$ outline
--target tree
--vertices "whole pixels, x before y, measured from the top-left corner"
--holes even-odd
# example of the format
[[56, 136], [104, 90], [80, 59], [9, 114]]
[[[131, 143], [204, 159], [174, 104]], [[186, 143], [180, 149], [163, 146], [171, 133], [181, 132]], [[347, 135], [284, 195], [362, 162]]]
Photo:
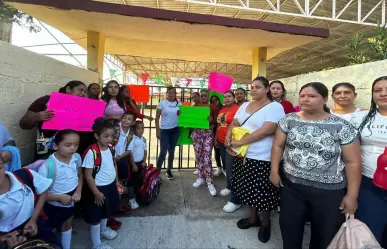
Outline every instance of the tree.
[[356, 33], [355, 33], [351, 39], [346, 45], [349, 50], [352, 53], [348, 56], [349, 60], [349, 65], [360, 64], [365, 63], [371, 61], [371, 59], [362, 52], [367, 45], [363, 43], [364, 39], [362, 34]]
[[381, 26], [379, 23], [376, 29], [376, 36], [368, 39], [369, 44], [369, 48], [374, 52], [375, 56], [375, 60], [383, 60], [387, 59], [387, 33], [386, 28], [385, 30], [386, 25]]
[[41, 30], [40, 26], [37, 25], [34, 21], [33, 17], [18, 10], [0, 1], [0, 22], [7, 23], [9, 24], [16, 23], [22, 27], [26, 28], [31, 32], [37, 33]]

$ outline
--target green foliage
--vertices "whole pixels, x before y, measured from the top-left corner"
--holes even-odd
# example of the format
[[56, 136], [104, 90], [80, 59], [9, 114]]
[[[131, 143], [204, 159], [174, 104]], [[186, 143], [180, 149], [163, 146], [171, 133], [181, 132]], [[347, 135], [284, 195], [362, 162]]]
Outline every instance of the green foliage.
[[370, 61], [370, 58], [364, 55], [362, 51], [364, 50], [367, 45], [368, 44], [364, 44], [364, 38], [362, 34], [356, 33], [355, 33], [351, 39], [347, 44], [347, 47], [351, 53], [348, 57], [349, 59], [349, 65], [360, 64]]
[[385, 28], [386, 24], [385, 26], [378, 25], [376, 29], [376, 36], [368, 39], [369, 47], [375, 54], [375, 59], [378, 60], [382, 60], [387, 59], [387, 32]]
[[0, 2], [0, 22], [9, 23], [9, 24], [16, 23], [20, 26], [26, 28], [31, 32], [38, 33], [41, 29], [34, 21], [33, 17], [18, 10], [2, 2]]

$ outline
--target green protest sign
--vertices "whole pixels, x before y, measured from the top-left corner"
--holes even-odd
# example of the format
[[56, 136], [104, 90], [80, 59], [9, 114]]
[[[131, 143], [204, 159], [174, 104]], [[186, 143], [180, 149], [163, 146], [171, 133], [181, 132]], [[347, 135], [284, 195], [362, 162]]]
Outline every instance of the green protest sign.
[[213, 91], [210, 91], [209, 94], [209, 98], [210, 100], [212, 96], [218, 96], [218, 98], [219, 98], [222, 105], [224, 104], [224, 95], [221, 93]]
[[180, 114], [178, 118], [178, 126], [181, 127], [188, 128], [209, 129], [209, 123], [208, 118], [210, 115], [210, 108], [208, 107], [204, 107], [184, 106], [180, 106], [179, 109], [181, 113]]
[[189, 136], [189, 128], [180, 128], [180, 133], [177, 143], [177, 145], [186, 145], [193, 144], [192, 140]]

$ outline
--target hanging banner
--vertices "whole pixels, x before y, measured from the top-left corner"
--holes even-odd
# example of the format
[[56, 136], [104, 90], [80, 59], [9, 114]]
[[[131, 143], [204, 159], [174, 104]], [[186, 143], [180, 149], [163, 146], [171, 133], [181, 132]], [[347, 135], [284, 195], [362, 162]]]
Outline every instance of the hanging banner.
[[156, 76], [156, 81], [158, 85], [162, 85], [163, 84], [163, 80], [164, 80], [163, 76], [159, 75]]
[[141, 74], [141, 78], [142, 80], [144, 85], [145, 85], [148, 78], [149, 78], [149, 74], [145, 73], [143, 73]]
[[127, 85], [129, 89], [130, 93], [130, 95], [136, 102], [141, 103], [145, 103], [149, 102], [150, 97], [149, 90], [149, 85]]
[[200, 90], [203, 90], [204, 89], [205, 81], [206, 80], [201, 80], [200, 83]]
[[176, 86], [178, 79], [177, 77], [170, 77], [170, 80], [173, 87], [176, 87], [177, 85]]
[[211, 72], [209, 76], [208, 85], [209, 83], [209, 90], [216, 92], [222, 93], [223, 95], [226, 91], [230, 90], [233, 82], [233, 78], [229, 76], [222, 74], [214, 72]]
[[117, 71], [116, 69], [109, 69], [110, 77], [113, 78], [114, 78], [115, 75]]
[[50, 120], [43, 123], [42, 129], [51, 130], [55, 130], [72, 129], [78, 131], [92, 131], [92, 127], [96, 118], [103, 117], [106, 103], [102, 101], [89, 99], [87, 98], [75, 96], [54, 92], [50, 95], [50, 99], [46, 110], [53, 110], [55, 114], [54, 118]]
[[191, 84], [192, 80], [193, 79], [188, 78], [186, 79], [187, 83], [186, 81], [186, 87], [187, 87]]

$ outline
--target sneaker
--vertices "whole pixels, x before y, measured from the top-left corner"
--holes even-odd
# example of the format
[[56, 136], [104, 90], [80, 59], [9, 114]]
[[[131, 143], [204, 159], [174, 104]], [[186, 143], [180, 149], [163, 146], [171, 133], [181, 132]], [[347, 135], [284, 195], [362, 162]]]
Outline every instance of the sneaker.
[[223, 207], [223, 211], [227, 213], [231, 213], [239, 209], [240, 207], [241, 209], [241, 205], [239, 204], [235, 204], [231, 202], [229, 202]]
[[221, 175], [223, 170], [221, 169], [223, 168], [218, 167], [215, 173], [213, 174], [216, 176], [220, 176]]
[[231, 190], [228, 189], [228, 188], [224, 188], [226, 189], [222, 189], [220, 192], [220, 195], [225, 196], [227, 196], [231, 194]]
[[96, 248], [92, 247], [92, 249], [112, 249], [114, 248], [106, 244], [102, 243], [99, 243], [101, 244], [97, 247]]
[[116, 232], [110, 228], [108, 227], [104, 228], [106, 229], [101, 230], [101, 236], [105, 239], [109, 240], [113, 240], [117, 236], [117, 232]]
[[195, 170], [194, 173], [196, 175], [200, 174], [199, 173], [199, 170]]
[[205, 183], [205, 180], [202, 178], [198, 178], [192, 186], [195, 188], [198, 188]]
[[139, 208], [139, 204], [137, 203], [135, 199], [130, 199], [129, 202], [131, 209], [135, 209]]
[[166, 174], [166, 175], [169, 180], [173, 180], [174, 178], [173, 173], [172, 175], [171, 171], [167, 171]]
[[208, 188], [210, 193], [213, 197], [217, 195], [217, 191], [214, 185], [212, 184], [208, 184]]

